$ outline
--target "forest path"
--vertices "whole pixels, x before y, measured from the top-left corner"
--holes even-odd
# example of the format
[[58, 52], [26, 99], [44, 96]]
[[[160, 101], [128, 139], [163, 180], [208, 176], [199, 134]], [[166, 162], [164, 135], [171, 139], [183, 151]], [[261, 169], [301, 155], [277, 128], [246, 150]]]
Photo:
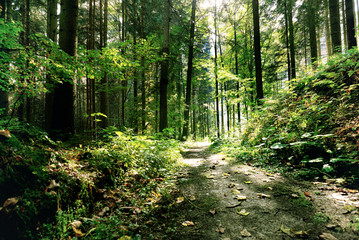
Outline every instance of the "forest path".
[[203, 144], [188, 149], [182, 153], [186, 167], [177, 175], [178, 191], [175, 202], [169, 209], [167, 214], [162, 215], [164, 221], [161, 228], [167, 234], [155, 238], [188, 240], [203, 239], [209, 240], [262, 239], [270, 240], [283, 239], [359, 239], [359, 237], [353, 228], [359, 226], [358, 219], [355, 214], [356, 208], [359, 204], [359, 196], [357, 192], [343, 189], [334, 183], [325, 183], [301, 181], [296, 181], [283, 177], [280, 173], [272, 174], [248, 164], [240, 164], [222, 154], [212, 154], [209, 150], [208, 145]]

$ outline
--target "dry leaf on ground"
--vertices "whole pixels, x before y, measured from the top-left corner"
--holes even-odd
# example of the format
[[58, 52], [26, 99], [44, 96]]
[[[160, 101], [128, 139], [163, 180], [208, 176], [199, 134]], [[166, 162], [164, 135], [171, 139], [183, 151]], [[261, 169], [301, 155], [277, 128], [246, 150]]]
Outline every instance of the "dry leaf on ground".
[[251, 237], [252, 236], [250, 232], [249, 233], [247, 229], [245, 229], [240, 232], [242, 237]]
[[184, 226], [194, 226], [195, 224], [191, 221], [185, 221], [181, 224]]
[[319, 237], [321, 238], [319, 239], [328, 240], [339, 240], [331, 234], [329, 233], [322, 233]]

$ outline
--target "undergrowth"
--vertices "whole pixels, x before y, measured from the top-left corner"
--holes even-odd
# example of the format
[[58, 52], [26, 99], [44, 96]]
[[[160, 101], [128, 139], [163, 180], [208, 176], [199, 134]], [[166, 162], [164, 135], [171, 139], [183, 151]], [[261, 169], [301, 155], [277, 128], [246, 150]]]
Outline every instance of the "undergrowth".
[[342, 177], [346, 178], [347, 182], [356, 185], [359, 178], [359, 114], [359, 55], [357, 49], [348, 51], [345, 55], [338, 55], [329, 60], [328, 63], [320, 65], [316, 70], [311, 69], [302, 77], [291, 81], [286, 89], [282, 89], [278, 96], [265, 99], [261, 107], [253, 111], [241, 134], [239, 139], [231, 140], [223, 140], [219, 144], [224, 151], [233, 155], [239, 160], [250, 161], [263, 166], [279, 167], [287, 173], [289, 169], [296, 175], [307, 178], [322, 177], [327, 178]]
[[86, 239], [117, 239], [123, 236], [130, 236], [134, 239], [140, 239], [141, 231], [147, 224], [151, 224], [151, 213], [156, 210], [158, 202], [167, 198], [173, 188], [171, 177], [178, 166], [180, 157], [179, 143], [164, 136], [133, 136], [113, 128], [105, 130], [101, 138], [94, 142], [71, 145], [52, 141], [45, 132], [28, 124], [22, 125], [15, 121], [9, 129], [12, 137], [0, 139], [0, 158], [1, 162], [0, 171], [0, 239], [75, 239], [86, 236]]

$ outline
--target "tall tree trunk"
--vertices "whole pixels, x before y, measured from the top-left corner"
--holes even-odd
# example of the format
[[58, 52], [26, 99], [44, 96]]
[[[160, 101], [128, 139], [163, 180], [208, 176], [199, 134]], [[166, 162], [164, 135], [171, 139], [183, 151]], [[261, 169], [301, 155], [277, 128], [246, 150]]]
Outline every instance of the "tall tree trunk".
[[[142, 68], [141, 73], [141, 78], [142, 82], [141, 87], [141, 124], [142, 134], [144, 134], [146, 126], [146, 85], [145, 70], [146, 72], [145, 59], [143, 55], [141, 58], [141, 64]], [[144, 24], [144, 12], [145, 0], [141, 0], [141, 37], [143, 41], [145, 39]]]
[[[100, 93], [100, 112], [107, 116], [107, 117], [102, 117], [101, 126], [102, 128], [106, 128], [108, 125], [108, 116], [109, 112], [108, 97], [108, 84], [107, 73], [105, 72], [100, 82], [102, 89]], [[107, 46], [108, 23], [108, 0], [104, 0], [103, 19], [103, 29], [100, 30], [102, 36], [101, 37], [101, 48], [106, 48]]]
[[6, 7], [7, 7], [6, 4], [5, 0], [0, 0], [0, 18], [1, 18], [5, 19]]
[[[92, 77], [87, 76], [86, 80], [87, 106], [87, 130], [91, 130], [95, 128], [95, 124], [94, 117], [92, 114], [95, 113], [95, 79], [91, 78]], [[87, 38], [87, 50], [91, 50], [90, 51], [95, 49], [95, 32], [94, 28], [95, 18], [95, 0], [90, 0], [89, 3], [88, 29]]]
[[347, 0], [341, 0], [341, 8], [343, 28], [344, 48], [346, 50], [348, 49], [348, 45], [347, 32], [347, 25], [346, 14], [345, 7], [346, 9], [345, 2]]
[[[47, 37], [51, 39], [52, 41], [57, 42], [57, 0], [47, 0]], [[45, 128], [49, 133], [50, 131], [50, 125], [53, 114], [54, 109], [53, 108], [53, 104], [54, 98], [53, 89], [49, 89], [51, 91], [46, 94], [45, 105]], [[51, 82], [51, 77], [52, 76], [47, 73], [46, 78], [47, 78], [47, 82]]]
[[329, 9], [329, 7], [328, 0], [324, 0], [324, 18], [325, 30], [326, 42], [327, 56], [331, 56], [333, 54], [332, 47], [330, 29]]
[[[234, 35], [234, 39], [235, 57], [235, 73], [237, 77], [239, 76], [239, 72], [238, 55], [238, 51], [237, 34], [236, 23], [235, 21], [233, 25]], [[238, 100], [237, 107], [237, 117], [238, 125], [240, 125], [241, 112], [239, 99], [240, 97], [239, 93], [240, 89], [240, 87], [239, 80], [236, 80], [237, 96]], [[235, 20], [236, 22], [236, 19]], [[233, 125], [234, 127], [234, 124]]]
[[318, 57], [317, 43], [316, 26], [316, 16], [317, 14], [315, 4], [311, 3], [313, 2], [309, 0], [306, 1], [308, 11], [307, 18], [309, 30], [309, 34], [310, 42], [311, 62], [312, 64], [317, 61]]
[[167, 104], [167, 87], [169, 82], [168, 75], [169, 61], [168, 57], [169, 53], [169, 43], [170, 21], [170, 5], [169, 0], [164, 0], [164, 4], [163, 25], [163, 37], [162, 54], [166, 56], [164, 60], [161, 63], [161, 67], [160, 90], [160, 116], [159, 131], [161, 132], [166, 128], [168, 127]]
[[294, 35], [293, 16], [292, 12], [293, 10], [293, 0], [289, 0], [288, 9], [288, 17], [289, 35], [290, 50], [291, 68], [291, 76], [292, 78], [296, 78], [296, 71], [295, 54], [295, 50]]
[[289, 44], [288, 21], [288, 9], [287, 0], [284, 0], [285, 10], [284, 9], [285, 23], [285, 36], [286, 44], [287, 62], [287, 68], [288, 80], [290, 80], [292, 79], [291, 68], [291, 62], [290, 53]]
[[346, 17], [347, 33], [348, 45], [348, 49], [352, 49], [352, 48], [357, 46], [357, 43], [355, 35], [355, 26], [354, 7], [353, 0], [345, 0], [346, 4], [346, 10], [345, 8]]
[[334, 52], [341, 52], [341, 34], [340, 19], [339, 8], [339, 4], [338, 0], [329, 0], [329, 4], [330, 22], [331, 34], [332, 44], [332, 48]]
[[[53, 118], [51, 122], [51, 128], [58, 137], [60, 132], [62, 135], [66, 134], [70, 134], [74, 133], [74, 110], [73, 106], [74, 100], [72, 79], [68, 79], [71, 81], [64, 81], [63, 84], [57, 84], [54, 91], [54, 111]], [[60, 28], [59, 41], [60, 48], [65, 52], [71, 56], [76, 56], [76, 49], [78, 32], [77, 28], [78, 22], [78, 0], [61, 0]]]
[[216, 91], [215, 89], [216, 99], [216, 120], [217, 134], [217, 138], [220, 138], [220, 126], [219, 101], [219, 96], [218, 75], [217, 53], [217, 8], [215, 5], [215, 15], [214, 19], [215, 35], [214, 47], [215, 55], [214, 61], [215, 67], [214, 71], [215, 73], [215, 85]]
[[[133, 88], [133, 101], [134, 107], [133, 112], [134, 110], [133, 117], [133, 125], [134, 133], [138, 134], [138, 116], [139, 118], [138, 111], [138, 72], [136, 68], [135, 68], [133, 76], [134, 77]], [[134, 10], [133, 23], [134, 28], [133, 37], [133, 41], [135, 49], [136, 49], [137, 41], [137, 6], [136, 1], [133, 1], [133, 12]], [[137, 52], [136, 54], [135, 52], [133, 61], [136, 62], [137, 60]]]
[[[125, 105], [127, 97], [126, 94], [127, 82], [126, 77], [125, 79], [121, 81], [121, 121], [120, 121], [122, 126], [125, 126]], [[122, 0], [121, 9], [122, 7], [122, 12], [121, 37], [122, 42], [125, 42], [126, 34], [126, 29], [125, 25], [126, 17], [126, 0]], [[122, 55], [125, 51], [123, 47], [121, 50]]]
[[196, 4], [196, 0], [192, 0], [192, 10], [190, 26], [190, 34], [189, 45], [188, 62], [187, 75], [186, 96], [185, 102], [184, 121], [182, 137], [182, 140], [184, 140], [188, 137], [189, 119], [189, 114], [191, 103], [191, 92], [192, 82], [193, 62], [193, 54], [194, 36], [195, 24]]
[[255, 59], [256, 79], [256, 92], [257, 94], [256, 99], [258, 103], [258, 104], [262, 104], [258, 101], [264, 97], [263, 92], [262, 74], [261, 55], [260, 33], [259, 18], [259, 7], [258, 0], [252, 0], [253, 11], [253, 15], [254, 35], [254, 41]]

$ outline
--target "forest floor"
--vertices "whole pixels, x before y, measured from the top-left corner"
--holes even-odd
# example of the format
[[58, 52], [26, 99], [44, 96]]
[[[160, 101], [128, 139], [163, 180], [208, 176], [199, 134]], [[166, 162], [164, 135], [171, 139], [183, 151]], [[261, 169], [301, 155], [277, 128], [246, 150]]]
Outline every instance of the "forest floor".
[[[357, 190], [353, 190], [342, 187], [340, 179], [328, 179], [324, 182], [312, 182], [298, 180], [252, 166], [250, 163], [239, 163], [222, 154], [213, 154], [209, 149], [209, 144], [200, 144], [191, 147], [182, 153], [186, 167], [176, 175], [176, 181], [178, 188], [174, 201], [170, 206], [157, 212], [155, 224], [150, 228], [151, 238], [158, 239], [202, 239], [213, 240], [221, 239], [225, 240], [246, 239], [330, 239], [358, 239], [359, 219], [357, 208], [359, 204], [359, 194]], [[144, 233], [143, 238], [147, 239]]]

